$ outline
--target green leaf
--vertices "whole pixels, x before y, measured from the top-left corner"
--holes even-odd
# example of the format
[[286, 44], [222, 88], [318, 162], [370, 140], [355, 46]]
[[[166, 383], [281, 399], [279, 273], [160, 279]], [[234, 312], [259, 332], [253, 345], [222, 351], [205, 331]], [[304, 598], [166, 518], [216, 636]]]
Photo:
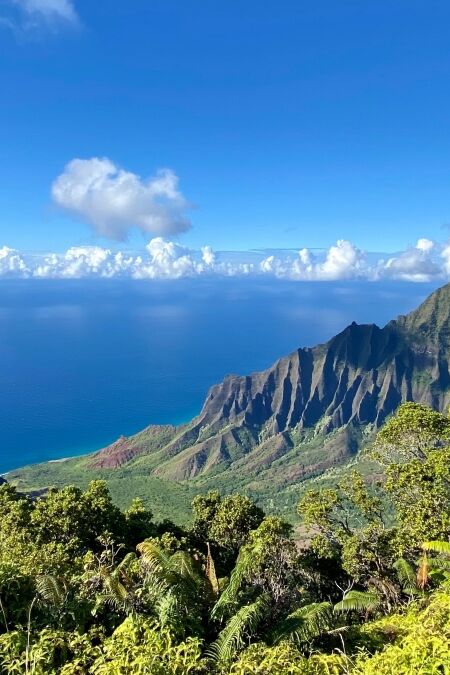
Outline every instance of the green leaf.
[[393, 566], [397, 573], [398, 578], [404, 592], [410, 595], [414, 595], [418, 593], [419, 589], [418, 589], [416, 572], [413, 568], [404, 558], [399, 558], [393, 565]]
[[287, 616], [276, 628], [272, 634], [272, 641], [275, 645], [284, 640], [291, 640], [297, 644], [305, 643], [318, 636], [329, 629], [332, 623], [332, 612], [333, 608], [331, 604], [327, 602], [312, 603], [299, 608]]
[[422, 544], [422, 549], [426, 551], [430, 551], [450, 556], [450, 542], [446, 541], [429, 541]]
[[214, 643], [212, 643], [207, 651], [207, 656], [217, 663], [229, 663], [242, 648], [244, 644], [245, 637], [253, 634], [256, 628], [268, 610], [268, 601], [267, 596], [262, 595], [254, 602], [248, 605], [241, 607], [237, 612], [227, 623]]
[[344, 598], [334, 606], [334, 612], [359, 611], [373, 611], [380, 605], [381, 601], [380, 597], [377, 593], [352, 590], [345, 594]]

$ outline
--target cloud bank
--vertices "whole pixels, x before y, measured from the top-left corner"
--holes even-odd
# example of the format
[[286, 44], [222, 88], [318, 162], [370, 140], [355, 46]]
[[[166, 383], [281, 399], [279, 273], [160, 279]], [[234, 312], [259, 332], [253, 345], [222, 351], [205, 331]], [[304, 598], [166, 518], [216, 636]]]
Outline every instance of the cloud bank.
[[88, 159], [74, 159], [67, 164], [62, 174], [57, 177], [52, 186], [52, 198], [56, 205], [89, 224], [96, 234], [116, 240], [125, 240], [130, 229], [134, 227], [145, 233], [168, 236], [186, 231], [190, 226], [190, 222], [186, 215], [190, 205], [178, 189], [178, 177], [171, 169], [160, 169], [155, 176], [147, 180], [142, 180], [138, 175], [120, 168], [109, 159], [95, 157]]
[[450, 280], [450, 242], [438, 243], [424, 238], [419, 240], [416, 245], [392, 256], [377, 256], [365, 253], [349, 241], [339, 240], [325, 251], [314, 251], [303, 248], [297, 251], [280, 251], [268, 255], [263, 252], [215, 252], [209, 245], [195, 251], [163, 237], [154, 237], [141, 252], [118, 251], [98, 246], [73, 246], [63, 253], [53, 253], [35, 255], [15, 250], [6, 246], [0, 247], [0, 278], [44, 278], [51, 279], [90, 278], [175, 279], [207, 276], [224, 277], [254, 277], [306, 281], [366, 280], [375, 281], [386, 279], [395, 279], [413, 282], [442, 281]]

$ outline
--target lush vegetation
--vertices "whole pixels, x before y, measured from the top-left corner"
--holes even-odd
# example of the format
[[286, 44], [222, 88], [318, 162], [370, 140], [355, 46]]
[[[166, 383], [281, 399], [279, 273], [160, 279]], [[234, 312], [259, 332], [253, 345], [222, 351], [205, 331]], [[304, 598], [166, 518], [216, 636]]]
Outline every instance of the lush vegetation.
[[[249, 495], [268, 512], [279, 515], [291, 523], [295, 523], [296, 505], [303, 485], [278, 476], [278, 470], [289, 471], [292, 466], [318, 463], [327, 453], [327, 435], [312, 430], [309, 434], [315, 438], [300, 439], [297, 433], [293, 439], [295, 446], [287, 458], [283, 457], [268, 464], [265, 468], [231, 465], [226, 472], [216, 471], [181, 481], [156, 477], [152, 473], [158, 460], [150, 453], [127, 462], [124, 466], [113, 468], [101, 468], [92, 466], [92, 455], [69, 458], [65, 460], [35, 464], [12, 471], [7, 476], [9, 482], [23, 492], [39, 493], [51, 486], [62, 487], [73, 484], [85, 490], [92, 480], [106, 480], [113, 502], [125, 510], [133, 498], [139, 496], [157, 520], [169, 519], [181, 525], [192, 525], [191, 501], [199, 493], [217, 490], [222, 494], [237, 492]], [[335, 470], [331, 470], [330, 480], [335, 482]], [[250, 450], [246, 456], [251, 458]]]
[[96, 453], [24, 467], [8, 473], [8, 480], [22, 492], [40, 493], [49, 486], [76, 485], [84, 490], [92, 479], [106, 480], [114, 502], [124, 510], [134, 497], [140, 497], [158, 521], [168, 518], [181, 525], [191, 525], [189, 504], [196, 494], [216, 490], [224, 494], [238, 492], [252, 497], [267, 512], [295, 524], [296, 503], [311, 485], [333, 488], [352, 463], [372, 483], [380, 468], [361, 459], [360, 450], [372, 443], [378, 421], [393, 413], [407, 391], [413, 400], [444, 409], [450, 404], [450, 392], [443, 364], [450, 361], [450, 283], [432, 293], [415, 311], [388, 323], [382, 330], [374, 325], [351, 325], [324, 344], [296, 351], [278, 361], [266, 370], [243, 377], [230, 375], [209, 392], [199, 415], [184, 425], [151, 425], [130, 437], [121, 436], [116, 442]]
[[237, 494], [224, 497], [214, 490], [193, 498], [191, 525], [182, 529], [169, 521], [157, 522], [138, 497], [124, 512], [113, 503], [106, 483], [94, 480], [84, 490], [73, 486], [50, 490], [45, 496], [29, 499], [8, 483], [0, 486], [0, 672], [73, 675], [172, 674], [333, 674], [450, 673], [450, 419], [421, 405], [405, 404], [379, 433], [372, 454], [380, 466], [380, 485], [372, 485], [356, 470], [338, 485], [308, 491], [298, 505], [298, 513], [309, 536], [301, 543], [294, 540], [292, 526], [275, 515], [266, 515], [250, 497]]

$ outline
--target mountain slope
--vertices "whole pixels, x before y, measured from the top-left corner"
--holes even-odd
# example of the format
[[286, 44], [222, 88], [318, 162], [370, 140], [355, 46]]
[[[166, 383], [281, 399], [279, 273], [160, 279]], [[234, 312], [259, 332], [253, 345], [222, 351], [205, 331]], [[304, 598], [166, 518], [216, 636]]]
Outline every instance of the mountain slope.
[[227, 376], [223, 382], [210, 388], [201, 413], [190, 424], [182, 427], [151, 427], [128, 439], [124, 438], [93, 456], [90, 466], [98, 468], [115, 468], [146, 454], [149, 470], [153, 475], [172, 480], [182, 480], [227, 470], [233, 464], [262, 468], [290, 452], [309, 435], [320, 432], [326, 446], [332, 433], [340, 429], [339, 454], [344, 457], [356, 449], [355, 434], [342, 432], [349, 427], [359, 428], [369, 425], [377, 429], [402, 401], [409, 400], [425, 403], [442, 410], [450, 403], [449, 355], [450, 351], [450, 284], [434, 293], [414, 312], [389, 323], [381, 329], [375, 325], [358, 325], [354, 323], [324, 345], [301, 349], [277, 361], [270, 369], [247, 376]]
[[[65, 463], [68, 470], [75, 464], [86, 474], [110, 476], [119, 471], [131, 476], [185, 485], [197, 490], [218, 486], [227, 491], [242, 489], [262, 499], [279, 499], [279, 491], [287, 491], [308, 479], [343, 464], [354, 456], [363, 443], [404, 400], [426, 403], [442, 411], [450, 405], [450, 284], [435, 292], [416, 310], [389, 323], [384, 327], [352, 324], [326, 343], [312, 348], [302, 348], [279, 360], [266, 370], [246, 376], [231, 375], [210, 389], [200, 414], [185, 426], [152, 426], [129, 438], [122, 437], [110, 446], [92, 455]], [[19, 471], [13, 473], [19, 481], [25, 475]], [[54, 472], [65, 472], [61, 465]], [[49, 479], [48, 464], [44, 475]]]

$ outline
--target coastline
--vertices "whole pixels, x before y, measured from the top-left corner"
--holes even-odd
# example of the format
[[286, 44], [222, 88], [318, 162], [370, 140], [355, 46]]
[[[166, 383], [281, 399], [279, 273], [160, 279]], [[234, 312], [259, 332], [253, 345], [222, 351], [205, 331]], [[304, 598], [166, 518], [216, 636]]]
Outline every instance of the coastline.
[[49, 459], [45, 458], [35, 461], [27, 462], [14, 467], [0, 473], [0, 477], [6, 478], [9, 474], [23, 469], [27, 467], [42, 464], [52, 464], [62, 463], [96, 453], [118, 440], [122, 435], [130, 437], [140, 432], [149, 426], [162, 426], [171, 425], [175, 427], [181, 426], [189, 422], [200, 413], [196, 408], [196, 412], [187, 416], [183, 416], [182, 421], [179, 419], [175, 422], [153, 423], [145, 425], [129, 434], [123, 434], [119, 433], [113, 440], [108, 440], [102, 443], [96, 444], [95, 448], [77, 450], [73, 450], [70, 455], [65, 455], [62, 457], [53, 457]]

